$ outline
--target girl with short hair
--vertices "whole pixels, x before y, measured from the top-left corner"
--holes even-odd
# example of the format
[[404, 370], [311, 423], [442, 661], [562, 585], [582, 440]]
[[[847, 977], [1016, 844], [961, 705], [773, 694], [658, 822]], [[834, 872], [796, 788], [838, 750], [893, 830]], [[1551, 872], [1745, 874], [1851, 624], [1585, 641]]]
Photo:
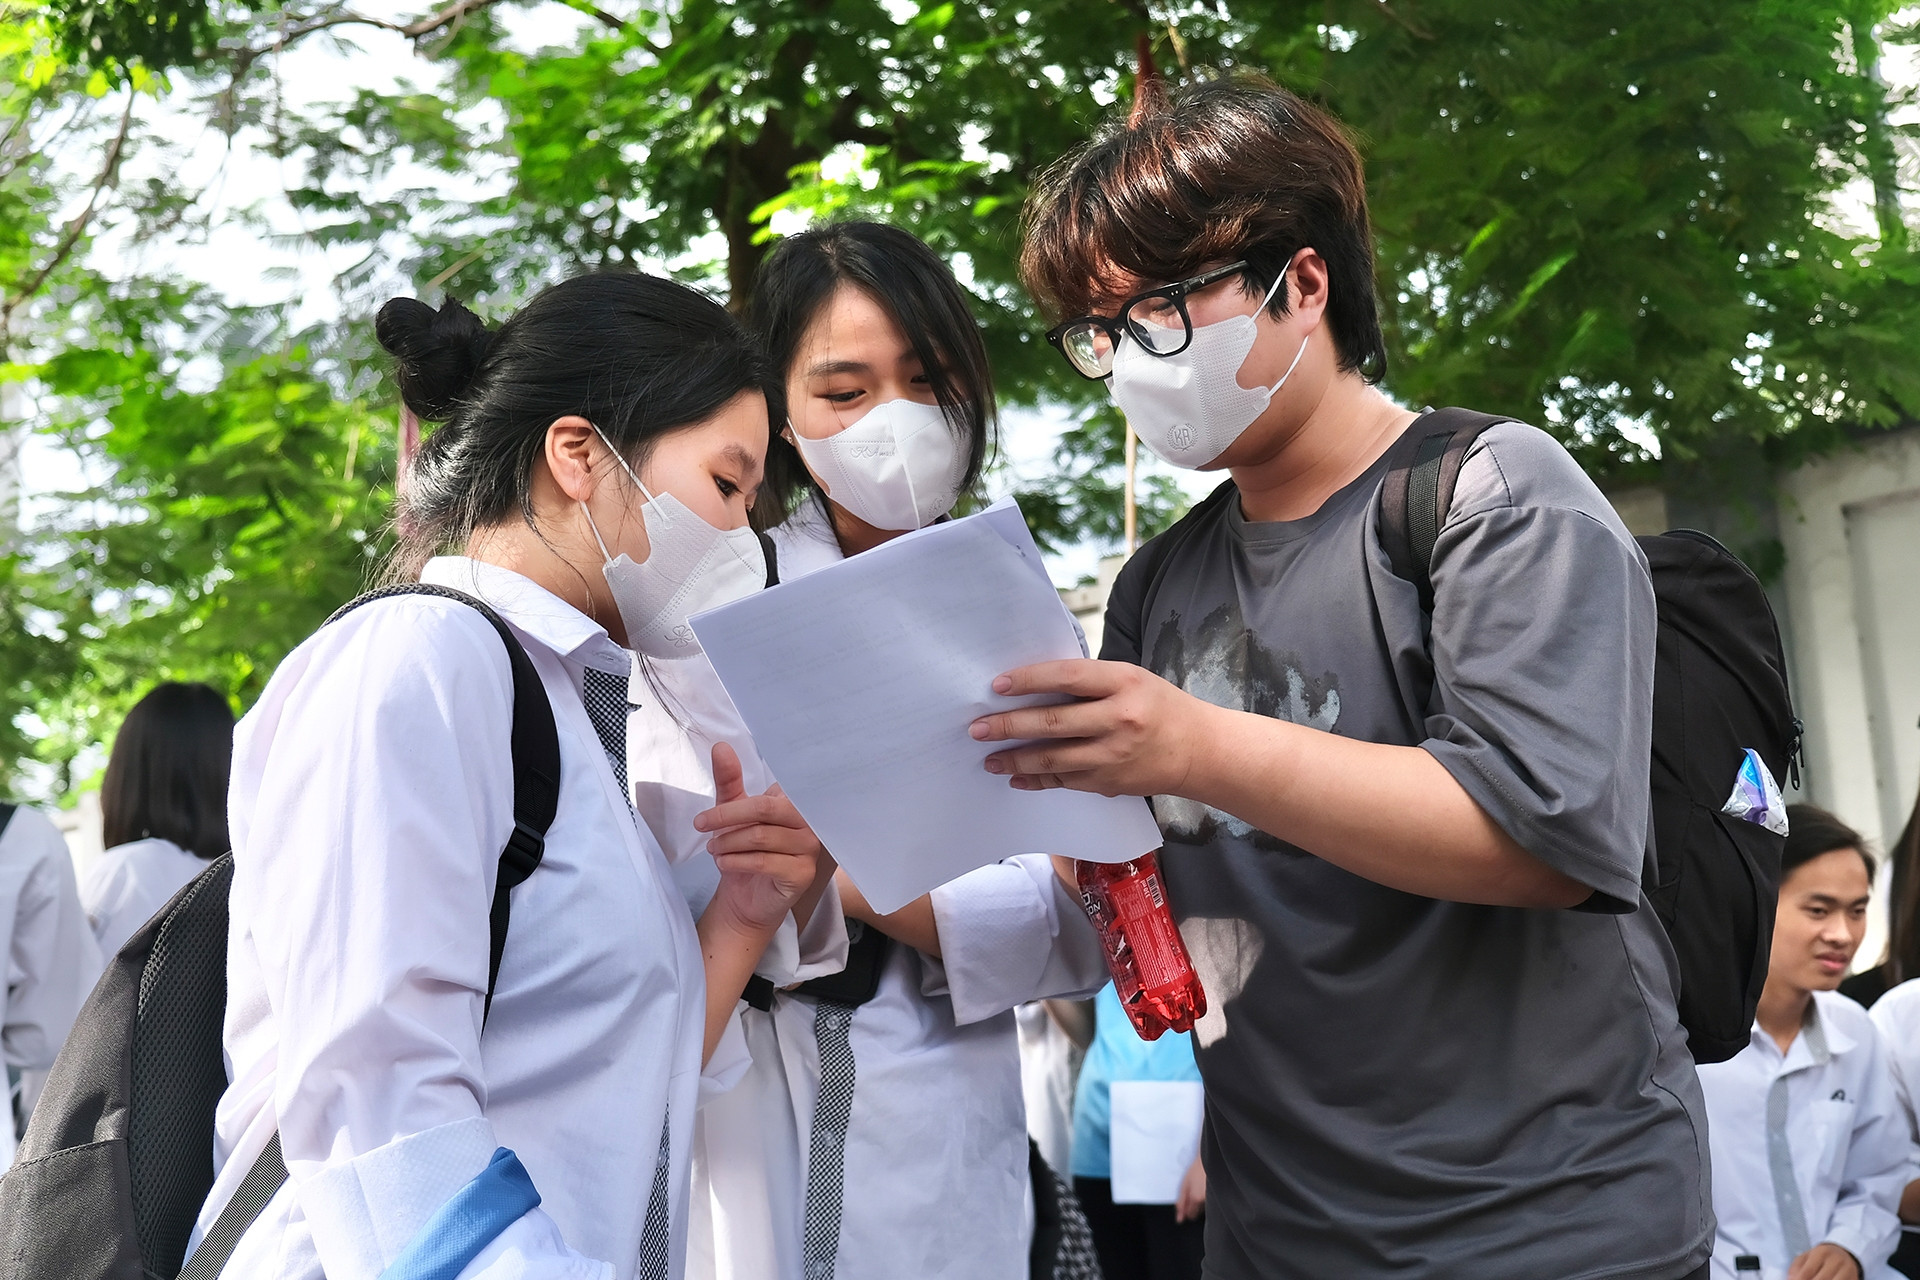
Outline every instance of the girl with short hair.
[[226, 697], [205, 683], [165, 682], [155, 686], [128, 712], [115, 739], [100, 793], [105, 851], [92, 865], [81, 888], [81, 899], [103, 956], [113, 956], [133, 933], [229, 846], [226, 807], [235, 720]]

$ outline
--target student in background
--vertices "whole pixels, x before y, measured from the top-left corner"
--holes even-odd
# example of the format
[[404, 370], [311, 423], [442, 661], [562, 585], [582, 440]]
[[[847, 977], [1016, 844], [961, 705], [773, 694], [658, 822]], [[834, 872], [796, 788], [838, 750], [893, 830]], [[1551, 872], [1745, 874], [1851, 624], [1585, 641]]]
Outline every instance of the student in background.
[[7, 958], [6, 982], [0, 990], [0, 1054], [11, 1074], [18, 1071], [22, 1088], [14, 1106], [0, 1109], [0, 1171], [11, 1165], [21, 1123], [30, 1113], [45, 1077], [100, 973], [102, 960], [80, 904], [68, 848], [58, 829], [36, 809], [0, 804], [0, 956]]
[[1869, 1015], [1837, 990], [1863, 935], [1874, 867], [1858, 835], [1832, 815], [1811, 805], [1791, 805], [1768, 974], [1748, 1047], [1730, 1061], [1697, 1068], [1706, 1098], [1713, 1176], [1713, 1205], [1718, 1226], [1711, 1268], [1715, 1280], [1739, 1280], [1740, 1258], [1757, 1258], [1764, 1280], [1886, 1280], [1898, 1230], [1895, 1207], [1912, 1170], [1908, 1120], [1901, 1114], [1886, 1050]]
[[1854, 974], [1842, 983], [1840, 990], [1870, 1009], [1886, 991], [1920, 977], [1920, 794], [1916, 795], [1915, 806], [1888, 857], [1891, 864], [1888, 943], [1884, 959], [1876, 967]]
[[1197, 1153], [1198, 1127], [1193, 1132], [1195, 1151], [1186, 1168], [1174, 1203], [1117, 1203], [1114, 1198], [1112, 1143], [1114, 1100], [1112, 1085], [1125, 1082], [1199, 1082], [1190, 1033], [1168, 1033], [1151, 1042], [1142, 1040], [1131, 1025], [1111, 983], [1099, 992], [1094, 1005], [1094, 1036], [1081, 1071], [1075, 1097], [1072, 1154], [1073, 1185], [1087, 1216], [1105, 1280], [1199, 1280], [1204, 1252], [1205, 1175]]
[[232, 755], [234, 718], [226, 698], [205, 683], [166, 683], [158, 685], [131, 708], [116, 737], [102, 786], [103, 839], [108, 848], [90, 869], [80, 895], [102, 955], [113, 956], [130, 936], [212, 860], [230, 849], [225, 805]]
[[[1879, 968], [1858, 973], [1841, 986], [1844, 993], [1854, 990], [1849, 984], [1874, 983], [1859, 999], [1879, 995], [1870, 1004], [1872, 1018], [1887, 1047], [1895, 1088], [1913, 1140], [1920, 1156], [1920, 803], [1919, 799], [1893, 851], [1891, 928], [1887, 960]], [[1920, 1170], [1918, 1166], [1900, 1199], [1901, 1242], [1891, 1261], [1896, 1270], [1910, 1277], [1920, 1277]], [[1885, 990], [1887, 981], [1896, 984]]]

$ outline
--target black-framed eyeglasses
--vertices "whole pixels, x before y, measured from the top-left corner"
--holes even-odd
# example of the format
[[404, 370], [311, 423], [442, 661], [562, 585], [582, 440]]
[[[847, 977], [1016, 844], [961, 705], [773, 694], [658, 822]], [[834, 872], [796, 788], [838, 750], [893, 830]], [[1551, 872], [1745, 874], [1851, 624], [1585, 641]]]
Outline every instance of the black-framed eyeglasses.
[[1186, 280], [1148, 290], [1128, 299], [1114, 316], [1089, 315], [1065, 321], [1046, 332], [1046, 339], [1065, 357], [1074, 370], [1089, 380], [1101, 380], [1111, 376], [1116, 349], [1123, 335], [1134, 339], [1147, 353], [1164, 358], [1183, 352], [1191, 342], [1193, 326], [1185, 300], [1190, 294], [1248, 269], [1246, 261], [1237, 261]]

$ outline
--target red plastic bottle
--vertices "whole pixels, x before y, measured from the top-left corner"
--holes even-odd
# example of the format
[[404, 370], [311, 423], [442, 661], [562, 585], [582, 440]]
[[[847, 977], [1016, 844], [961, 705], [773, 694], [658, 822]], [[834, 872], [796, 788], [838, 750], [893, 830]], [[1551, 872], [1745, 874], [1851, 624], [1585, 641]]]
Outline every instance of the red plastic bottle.
[[1208, 1007], [1205, 992], [1170, 912], [1155, 853], [1116, 864], [1076, 861], [1076, 879], [1084, 908], [1103, 943], [1120, 1002], [1142, 1040], [1152, 1041], [1168, 1030], [1189, 1032]]

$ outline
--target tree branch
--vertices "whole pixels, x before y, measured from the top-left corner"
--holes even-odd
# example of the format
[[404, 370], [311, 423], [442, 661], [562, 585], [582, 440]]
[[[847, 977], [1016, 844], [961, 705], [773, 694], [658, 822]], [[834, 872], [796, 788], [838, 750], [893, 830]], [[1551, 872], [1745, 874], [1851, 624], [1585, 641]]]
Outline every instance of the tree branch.
[[9, 327], [12, 315], [23, 304], [34, 296], [69, 257], [96, 213], [102, 194], [115, 178], [129, 133], [137, 94], [129, 89], [127, 104], [99, 175], [94, 184], [85, 208], [68, 223], [49, 261], [0, 306], [0, 332]]
[[1388, 4], [1388, 0], [1373, 0], [1374, 6], [1380, 13], [1418, 39], [1431, 41], [1436, 38], [1432, 33], [1398, 12]]
[[[427, 37], [459, 23], [473, 14], [498, 4], [502, 0], [454, 0], [450, 4], [411, 23], [396, 23], [347, 10], [290, 25], [269, 44], [235, 51], [233, 79], [235, 83], [263, 56], [283, 50], [293, 42], [321, 31], [348, 26], [365, 26], [398, 34], [417, 43]], [[607, 26], [618, 29], [624, 25], [620, 19], [583, 0], [579, 3], [563, 0], [571, 6], [588, 13]]]

